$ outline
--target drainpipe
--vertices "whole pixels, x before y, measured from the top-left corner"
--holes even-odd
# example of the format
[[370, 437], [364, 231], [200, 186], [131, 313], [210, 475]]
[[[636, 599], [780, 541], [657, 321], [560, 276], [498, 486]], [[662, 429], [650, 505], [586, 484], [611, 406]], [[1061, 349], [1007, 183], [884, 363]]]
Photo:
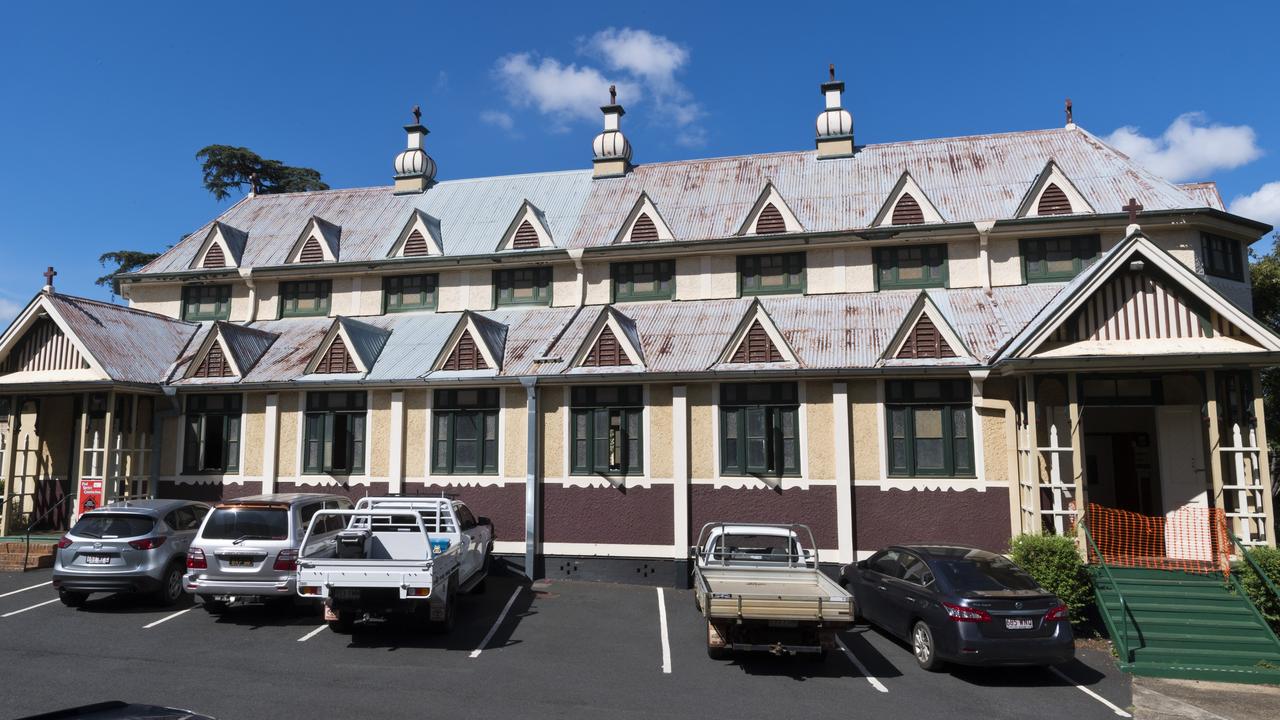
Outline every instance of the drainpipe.
[[981, 273], [984, 292], [989, 296], [992, 294], [991, 272], [988, 249], [989, 235], [996, 221], [987, 220], [974, 222], [975, 227], [979, 233]]
[[539, 471], [539, 428], [538, 417], [536, 376], [520, 377], [520, 381], [526, 390], [527, 435], [526, 440], [525, 539], [525, 575], [532, 581], [541, 574], [537, 571], [537, 548], [539, 529], [539, 495], [537, 486]]
[[252, 268], [240, 268], [238, 271], [240, 276], [245, 282], [249, 291], [249, 304], [250, 310], [248, 318], [246, 322], [255, 322], [258, 308], [255, 279], [252, 276]]

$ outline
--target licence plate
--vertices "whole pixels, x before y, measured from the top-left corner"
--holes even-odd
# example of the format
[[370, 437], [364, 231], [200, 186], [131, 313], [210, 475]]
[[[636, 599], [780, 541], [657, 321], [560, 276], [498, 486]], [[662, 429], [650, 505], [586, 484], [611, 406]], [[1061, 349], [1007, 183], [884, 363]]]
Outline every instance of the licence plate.
[[107, 555], [84, 555], [86, 564], [95, 565], [103, 565], [110, 564], [111, 560], [111, 556]]
[[253, 559], [245, 557], [230, 557], [226, 559], [227, 565], [231, 567], [252, 567], [254, 563]]
[[794, 620], [771, 620], [767, 623], [769, 627], [782, 628], [794, 628], [798, 627], [798, 621]]
[[1032, 619], [1026, 618], [1006, 618], [1005, 623], [1006, 629], [1013, 630], [1028, 630], [1032, 629], [1034, 624]]

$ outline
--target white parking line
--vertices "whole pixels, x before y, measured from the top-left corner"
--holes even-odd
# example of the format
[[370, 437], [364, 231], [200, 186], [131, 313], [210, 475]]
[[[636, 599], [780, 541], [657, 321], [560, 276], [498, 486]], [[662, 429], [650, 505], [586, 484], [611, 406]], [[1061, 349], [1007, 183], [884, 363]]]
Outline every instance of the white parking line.
[[518, 586], [504, 607], [502, 611], [491, 628], [477, 648], [471, 652], [469, 657], [472, 659], [479, 657], [483, 650], [487, 647], [508, 613], [523, 588]]
[[45, 582], [30, 586], [0, 594], [0, 598], [4, 598], [13, 595], [30, 590], [51, 585], [51, 581], [47, 581]]
[[1083, 692], [1109, 708], [1118, 716], [1125, 718], [1133, 718], [1131, 714], [1109, 701], [1090, 689], [1081, 685], [1073, 680], [1064, 673], [1055, 667], [1048, 668], [1060, 678], [1076, 687]]
[[327, 629], [328, 625], [326, 624], [318, 627], [309, 632], [297, 640], [299, 642], [305, 642], [310, 639], [314, 637], [326, 629]]
[[842, 639], [837, 636], [836, 641], [842, 650], [873, 688], [882, 693], [887, 693], [888, 689], [875, 677], [869, 674], [866, 668], [851, 650], [847, 646]]
[[672, 671], [672, 665], [668, 630], [667, 613], [665, 605], [664, 589], [658, 586], [657, 591], [659, 614], [662, 651], [662, 669], [665, 674], [670, 674]]
[[156, 626], [182, 615], [195, 609], [198, 606], [193, 606], [183, 610], [178, 611], [158, 620], [144, 626], [143, 629], [148, 629]]
[[55, 598], [54, 599], [43, 602], [17, 610], [0, 615], [0, 618], [6, 618], [56, 602], [60, 599]]

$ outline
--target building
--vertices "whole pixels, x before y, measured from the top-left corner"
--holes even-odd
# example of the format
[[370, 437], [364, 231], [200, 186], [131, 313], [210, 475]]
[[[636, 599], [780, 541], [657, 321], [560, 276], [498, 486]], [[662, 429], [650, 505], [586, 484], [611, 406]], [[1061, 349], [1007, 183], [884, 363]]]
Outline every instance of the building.
[[273, 491], [330, 490], [350, 494], [455, 493], [496, 523], [499, 551], [544, 574], [669, 582], [703, 523], [714, 521], [804, 522], [812, 526], [823, 561], [850, 561], [890, 542], [948, 540], [1002, 550], [1013, 533], [1068, 532], [1086, 501], [1158, 517], [1188, 505], [1220, 507], [1245, 542], [1274, 545], [1274, 521], [1258, 369], [1280, 359], [1280, 339], [1251, 316], [1246, 249], [1271, 228], [1226, 212], [1213, 183], [1176, 184], [1155, 176], [1071, 121], [1058, 129], [858, 146], [833, 70], [818, 119], [815, 150], [635, 165], [616, 101], [607, 104], [589, 170], [439, 181], [416, 116], [389, 187], [246, 197], [121, 283], [129, 308], [59, 294], [49, 280], [0, 340], [6, 527], [68, 522], [71, 503], [148, 495], [219, 499]]

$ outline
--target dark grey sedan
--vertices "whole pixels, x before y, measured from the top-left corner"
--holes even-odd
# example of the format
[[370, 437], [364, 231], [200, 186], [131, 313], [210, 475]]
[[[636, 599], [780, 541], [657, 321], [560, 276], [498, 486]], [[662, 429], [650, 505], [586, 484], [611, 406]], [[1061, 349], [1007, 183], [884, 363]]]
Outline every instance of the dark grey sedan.
[[857, 610], [867, 621], [908, 642], [919, 665], [928, 670], [937, 670], [946, 662], [969, 665], [1052, 665], [1070, 660], [1074, 654], [1074, 641], [1066, 607], [1056, 596], [1042, 589], [1030, 575], [1003, 556], [969, 547], [933, 545], [892, 546], [843, 569], [841, 581], [854, 594]]

